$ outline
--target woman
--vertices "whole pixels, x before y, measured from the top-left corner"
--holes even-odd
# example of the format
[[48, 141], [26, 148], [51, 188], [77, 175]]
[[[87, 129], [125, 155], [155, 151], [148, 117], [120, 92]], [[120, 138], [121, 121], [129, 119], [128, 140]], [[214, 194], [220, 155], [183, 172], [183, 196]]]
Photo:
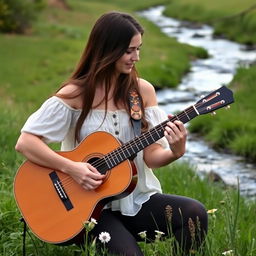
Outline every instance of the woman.
[[[40, 165], [59, 170], [69, 175], [86, 190], [93, 190], [99, 187], [106, 177], [89, 163], [72, 161], [57, 154], [46, 145], [50, 142], [62, 142], [62, 150], [71, 150], [84, 138], [96, 130], [107, 131], [123, 142], [131, 140], [134, 136], [133, 126], [130, 121], [129, 99], [129, 93], [132, 89], [137, 91], [141, 103], [142, 117], [141, 123], [143, 132], [165, 120], [166, 116], [157, 105], [157, 101], [154, 87], [148, 82], [138, 77], [134, 64], [139, 60], [139, 53], [142, 42], [143, 28], [128, 14], [116, 12], [110, 12], [101, 16], [94, 25], [79, 64], [69, 80], [57, 91], [56, 95], [45, 101], [41, 108], [29, 117], [22, 130], [15, 149], [22, 153], [27, 159]], [[200, 224], [197, 238], [199, 245], [207, 231], [207, 215], [203, 206], [195, 200], [179, 196], [162, 194], [160, 183], [154, 175], [151, 168], [157, 168], [168, 164], [183, 156], [185, 149], [187, 132], [182, 122], [176, 121], [173, 123], [169, 121], [165, 128], [164, 137], [138, 153], [134, 160], [138, 173], [138, 182], [133, 192], [124, 198], [113, 201], [106, 206], [102, 212], [95, 228], [90, 232], [93, 237], [97, 236], [103, 231], [109, 232], [111, 239], [106, 245], [109, 252], [119, 255], [143, 255], [137, 243], [140, 239], [138, 233], [146, 230], [148, 239], [155, 239], [155, 229], [168, 234], [168, 226], [166, 220], [166, 209], [170, 206], [172, 211], [171, 228], [173, 233], [180, 245], [187, 251], [192, 247], [191, 235], [189, 231], [189, 220]]]

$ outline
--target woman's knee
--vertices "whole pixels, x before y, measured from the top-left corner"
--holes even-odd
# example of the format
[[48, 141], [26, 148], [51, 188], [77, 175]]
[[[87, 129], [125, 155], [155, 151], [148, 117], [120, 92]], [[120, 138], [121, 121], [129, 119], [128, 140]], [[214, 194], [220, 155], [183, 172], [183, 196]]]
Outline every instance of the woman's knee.
[[204, 205], [200, 202], [196, 200], [193, 199], [190, 203], [187, 209], [187, 217], [191, 224], [191, 222], [192, 222], [196, 224], [196, 226], [200, 227], [201, 230], [205, 233], [207, 232], [208, 226], [208, 215]]

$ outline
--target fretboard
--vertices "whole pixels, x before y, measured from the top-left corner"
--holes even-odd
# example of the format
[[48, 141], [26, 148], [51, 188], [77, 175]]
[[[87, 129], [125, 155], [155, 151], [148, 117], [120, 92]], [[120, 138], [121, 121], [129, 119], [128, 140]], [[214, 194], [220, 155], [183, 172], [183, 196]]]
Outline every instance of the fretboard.
[[94, 166], [98, 169], [103, 173], [111, 169], [119, 164], [124, 161], [131, 158], [139, 152], [148, 146], [152, 144], [164, 136], [165, 127], [169, 121], [179, 120], [184, 123], [186, 123], [198, 115], [199, 115], [195, 107], [191, 106], [178, 114], [173, 116], [169, 119], [168, 119], [146, 132], [117, 148], [113, 151], [104, 156], [97, 164], [97, 160]]

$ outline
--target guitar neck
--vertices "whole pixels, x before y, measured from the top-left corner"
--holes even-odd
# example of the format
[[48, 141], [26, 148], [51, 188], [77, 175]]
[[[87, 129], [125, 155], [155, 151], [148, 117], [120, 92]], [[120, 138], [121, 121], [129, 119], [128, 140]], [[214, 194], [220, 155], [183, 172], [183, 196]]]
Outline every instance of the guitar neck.
[[93, 165], [99, 170], [103, 173], [111, 169], [119, 164], [124, 161], [131, 158], [139, 152], [148, 146], [152, 144], [164, 136], [164, 132], [167, 122], [172, 121], [179, 120], [184, 123], [186, 123], [192, 119], [199, 115], [199, 114], [194, 105], [186, 109], [180, 113], [164, 121], [148, 131], [117, 148], [113, 151], [104, 156], [97, 164], [97, 160]]

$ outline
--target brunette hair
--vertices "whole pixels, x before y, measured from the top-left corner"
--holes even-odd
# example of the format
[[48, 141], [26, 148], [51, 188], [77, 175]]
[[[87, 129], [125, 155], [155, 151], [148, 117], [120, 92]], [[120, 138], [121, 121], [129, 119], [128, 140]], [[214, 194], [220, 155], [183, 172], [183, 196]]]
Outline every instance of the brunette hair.
[[[72, 75], [62, 87], [71, 83], [79, 86], [79, 93], [70, 97], [82, 96], [82, 111], [77, 122], [75, 133], [75, 139], [79, 142], [79, 136], [82, 125], [92, 107], [94, 97], [97, 83], [104, 83], [105, 87], [105, 97], [103, 100], [105, 103], [105, 109], [107, 109], [107, 97], [115, 70], [115, 62], [125, 53], [129, 46], [131, 40], [133, 36], [139, 33], [143, 36], [144, 30], [140, 25], [133, 17], [128, 14], [119, 12], [108, 12], [110, 13], [103, 14], [96, 22], [91, 32], [86, 46], [82, 55], [79, 63]], [[129, 108], [128, 97], [130, 89], [136, 89], [141, 100], [142, 106], [143, 118], [142, 122], [144, 128], [148, 125], [144, 117], [144, 111], [142, 99], [138, 86], [138, 75], [134, 66], [130, 74], [121, 74], [117, 79], [114, 89], [113, 96], [114, 104], [118, 105], [118, 102], [123, 102], [126, 110], [129, 114]]]

